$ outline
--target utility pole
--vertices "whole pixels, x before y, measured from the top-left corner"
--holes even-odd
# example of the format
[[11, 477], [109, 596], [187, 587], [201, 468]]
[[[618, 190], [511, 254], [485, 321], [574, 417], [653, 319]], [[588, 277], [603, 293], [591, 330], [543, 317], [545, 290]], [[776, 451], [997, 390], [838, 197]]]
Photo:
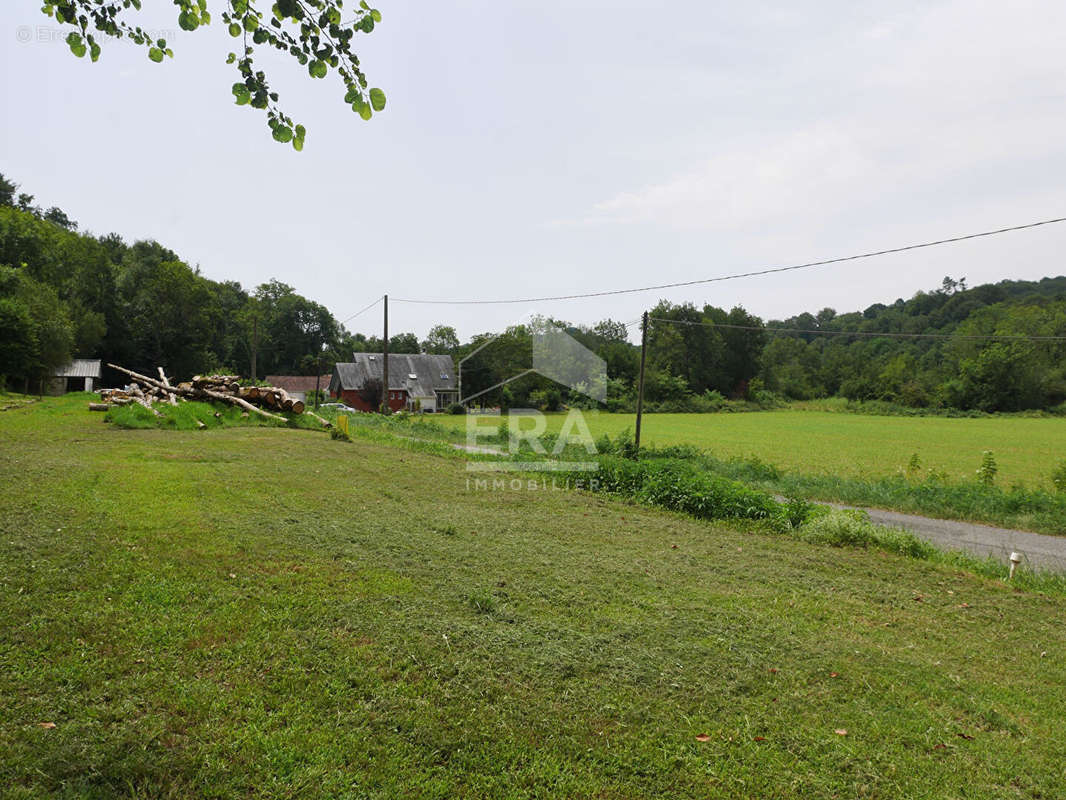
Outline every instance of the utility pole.
[[636, 416], [635, 435], [635, 444], [636, 452], [639, 453], [643, 407], [645, 379], [645, 370], [647, 343], [648, 312], [644, 311], [642, 319], [642, 327], [641, 350], [638, 391]]
[[389, 345], [388, 322], [388, 295], [384, 294], [384, 321], [383, 344], [383, 385], [382, 392], [383, 404], [382, 413], [388, 415], [390, 411], [389, 400]]
[[320, 389], [321, 367], [321, 356], [322, 344], [320, 340], [316, 360], [316, 383], [314, 409], [317, 413], [319, 406]]

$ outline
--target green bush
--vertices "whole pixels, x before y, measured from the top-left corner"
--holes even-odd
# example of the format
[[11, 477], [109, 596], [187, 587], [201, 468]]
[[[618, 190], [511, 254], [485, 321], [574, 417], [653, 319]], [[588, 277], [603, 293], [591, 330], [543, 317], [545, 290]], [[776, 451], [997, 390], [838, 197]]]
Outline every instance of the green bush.
[[829, 513], [811, 520], [801, 527], [799, 537], [805, 541], [836, 546], [867, 546], [874, 543], [874, 526], [868, 520], [863, 512], [835, 510]]
[[981, 465], [977, 471], [977, 477], [979, 482], [986, 487], [993, 487], [998, 468], [992, 451], [988, 450], [983, 452]]
[[575, 472], [567, 475], [571, 480], [581, 479], [593, 489], [623, 496], [642, 503], [685, 513], [705, 520], [734, 518], [759, 519], [783, 518], [782, 507], [768, 493], [749, 488], [737, 482], [701, 471], [688, 462], [674, 459], [636, 460], [618, 456], [607, 456], [600, 459], [598, 473]]
[[1051, 481], [1057, 492], [1066, 493], [1066, 461], [1061, 461], [1051, 474]]

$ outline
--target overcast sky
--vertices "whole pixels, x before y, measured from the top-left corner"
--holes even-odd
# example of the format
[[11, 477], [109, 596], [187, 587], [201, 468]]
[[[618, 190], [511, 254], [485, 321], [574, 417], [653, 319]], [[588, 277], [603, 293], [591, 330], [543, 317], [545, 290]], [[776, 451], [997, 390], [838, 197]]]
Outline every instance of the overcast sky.
[[[1056, 0], [881, 2], [602, 2], [592, 1], [379, 3], [384, 19], [373, 34], [356, 39], [369, 81], [387, 91], [388, 109], [365, 123], [342, 104], [339, 80], [313, 81], [294, 63], [271, 58], [269, 75], [287, 111], [309, 129], [304, 153], [273, 142], [262, 113], [232, 105], [233, 71], [223, 63], [232, 43], [221, 25], [218, 0], [210, 0], [216, 23], [192, 34], [177, 30], [175, 7], [164, 0], [145, 0], [144, 26], [171, 30], [175, 58], [156, 65], [129, 43], [106, 41], [98, 64], [74, 58], [33, 0], [6, 3], [1, 41], [4, 123], [0, 137], [0, 171], [36, 195], [38, 204], [60, 206], [88, 231], [159, 240], [214, 279], [237, 279], [248, 289], [276, 277], [345, 318], [387, 291], [393, 298], [517, 297], [602, 290], [693, 279], [823, 258], [1066, 215], [1066, 4]], [[744, 308], [777, 319], [826, 306], [849, 311], [935, 287], [946, 274], [980, 282], [1062, 274], [1066, 224], [882, 259], [672, 291], [529, 306], [390, 306], [390, 329], [424, 334], [433, 323], [453, 324], [464, 338], [536, 311], [576, 322], [634, 318], [661, 298]], [[377, 331], [376, 310], [350, 323], [352, 330]]]

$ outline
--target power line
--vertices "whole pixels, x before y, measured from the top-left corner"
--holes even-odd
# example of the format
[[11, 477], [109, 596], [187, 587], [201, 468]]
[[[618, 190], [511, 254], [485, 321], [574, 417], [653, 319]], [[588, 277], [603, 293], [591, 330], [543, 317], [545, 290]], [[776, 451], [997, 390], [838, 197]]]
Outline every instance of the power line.
[[871, 258], [991, 236], [1065, 222], [1066, 216], [1019, 225], [957, 236], [841, 257], [792, 265], [766, 268], [722, 276], [633, 288], [564, 295], [509, 299], [402, 299], [392, 298], [394, 302], [425, 304], [465, 305], [496, 304], [515, 304], [579, 299], [628, 294], [683, 287], [791, 271]]
[[361, 315], [372, 308], [383, 300], [385, 296], [383, 296], [376, 299], [367, 306], [339, 323], [342, 326], [351, 320]]
[[776, 334], [780, 333], [849, 336], [864, 336], [874, 338], [921, 338], [944, 339], [987, 340], [1061, 341], [1066, 341], [1066, 336], [1038, 336], [1005, 334], [1001, 335], [990, 334], [984, 335], [971, 334], [913, 333], [857, 331], [841, 331], [812, 329], [780, 328], [756, 326], [745, 326], [707, 322], [649, 317], [652, 322], [752, 331], [759, 331]]

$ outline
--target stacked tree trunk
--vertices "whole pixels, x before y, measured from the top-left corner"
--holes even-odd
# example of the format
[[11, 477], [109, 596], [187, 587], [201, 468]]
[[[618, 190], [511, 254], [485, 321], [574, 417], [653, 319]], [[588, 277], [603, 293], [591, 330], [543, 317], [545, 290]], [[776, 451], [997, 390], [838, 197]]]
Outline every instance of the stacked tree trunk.
[[229, 375], [194, 376], [191, 381], [172, 384], [162, 368], [158, 368], [159, 379], [152, 378], [113, 364], [107, 364], [112, 368], [129, 376], [133, 381], [124, 389], [100, 389], [101, 403], [89, 403], [90, 410], [106, 410], [112, 405], [139, 404], [160, 415], [151, 405], [157, 402], [166, 402], [176, 406], [178, 400], [219, 401], [238, 406], [248, 412], [285, 422], [287, 418], [271, 411], [283, 411], [298, 415], [307, 413], [327, 428], [331, 423], [306, 409], [305, 403], [288, 395], [283, 389], [276, 387], [241, 386], [239, 376]]

